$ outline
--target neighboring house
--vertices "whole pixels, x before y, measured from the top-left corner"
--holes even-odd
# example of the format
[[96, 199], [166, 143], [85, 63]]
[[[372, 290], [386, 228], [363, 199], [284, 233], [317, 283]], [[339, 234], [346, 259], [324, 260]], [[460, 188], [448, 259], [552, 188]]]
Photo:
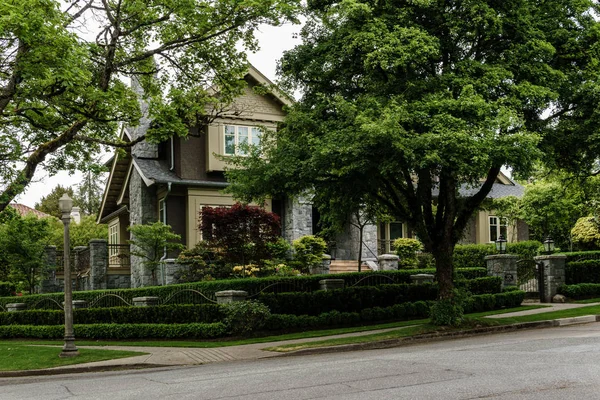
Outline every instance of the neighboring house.
[[[275, 130], [285, 115], [282, 107], [292, 104], [288, 98], [274, 91], [269, 94], [258, 94], [252, 88], [257, 85], [271, 87], [272, 83], [251, 65], [244, 79], [249, 84], [243, 95], [206, 127], [199, 129], [193, 126], [187, 138], [175, 137], [158, 145], [142, 142], [136, 144], [123, 155], [116, 154], [110, 161], [110, 171], [97, 222], [108, 224], [109, 245], [127, 244], [130, 236], [127, 226], [160, 221], [172, 226], [175, 233], [181, 235], [183, 243], [190, 249], [202, 238], [198, 228], [200, 210], [206, 206], [229, 206], [234, 203], [232, 196], [220, 192], [228, 185], [224, 177], [225, 162], [215, 155], [228, 156], [240, 151], [237, 145], [243, 142], [259, 144], [261, 132], [259, 126]], [[311, 203], [301, 200], [273, 200], [264, 205], [267, 210], [276, 212], [282, 218], [283, 234], [289, 241], [313, 232]], [[131, 256], [131, 276], [132, 288], [152, 284], [150, 271], [144, 271], [139, 257]], [[142, 118], [138, 127], [125, 130], [122, 138], [127, 141], [134, 140], [145, 133], [150, 123], [147, 118]], [[109, 257], [118, 257], [119, 247], [109, 246]], [[134, 82], [134, 89], [139, 92], [141, 88]], [[141, 104], [143, 112], [148, 106]]]
[[[109, 259], [122, 257], [119, 246], [127, 244], [130, 237], [128, 226], [160, 221], [171, 226], [189, 249], [202, 239], [198, 228], [200, 211], [206, 206], [230, 206], [235, 202], [230, 195], [221, 193], [227, 185], [224, 175], [226, 162], [215, 155], [228, 156], [240, 151], [237, 145], [243, 142], [260, 143], [260, 126], [275, 130], [285, 115], [284, 106], [292, 104], [288, 98], [274, 91], [260, 95], [251, 88], [258, 85], [271, 87], [272, 83], [251, 65], [245, 77], [248, 87], [229, 109], [218, 116], [206, 128], [190, 128], [190, 135], [186, 138], [175, 137], [156, 145], [143, 141], [134, 145], [124, 153], [117, 153], [109, 162], [110, 171], [97, 222], [107, 224], [109, 235]], [[317, 231], [318, 214], [307, 197], [294, 199], [272, 199], [263, 207], [280, 215], [282, 223], [282, 235], [290, 241]], [[363, 259], [376, 258], [378, 254], [391, 252], [390, 244], [395, 238], [413, 236], [405, 223], [371, 224], [364, 228]], [[470, 225], [465, 242], [481, 243], [495, 240], [495, 236], [505, 231], [500, 219], [487, 212], [480, 212]], [[337, 236], [334, 257], [340, 260], [358, 260], [358, 231], [351, 228]], [[151, 271], [145, 271], [139, 258], [131, 255], [131, 286], [138, 287], [153, 284]], [[490, 197], [499, 197], [509, 195], [521, 196], [524, 188], [500, 174]], [[122, 140], [132, 141], [144, 134], [151, 122], [143, 117], [138, 127], [124, 130]], [[526, 236], [519, 225], [517, 237], [520, 241]], [[134, 82], [134, 89], [139, 93], [142, 89]], [[142, 112], [148, 106], [142, 103]]]
[[39, 219], [51, 217], [53, 217], [50, 215], [35, 209], [27, 206], [23, 204], [13, 203], [12, 203], [8, 206], [12, 208], [21, 216], [24, 217], [31, 214], [35, 216]]

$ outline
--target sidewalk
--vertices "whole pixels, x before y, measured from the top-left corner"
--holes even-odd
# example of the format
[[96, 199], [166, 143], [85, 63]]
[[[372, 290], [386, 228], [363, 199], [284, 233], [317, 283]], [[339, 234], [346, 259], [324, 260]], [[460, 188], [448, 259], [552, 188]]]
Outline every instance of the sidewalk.
[[[271, 347], [280, 345], [310, 342], [336, 338], [361, 336], [401, 329], [397, 328], [392, 328], [312, 338], [214, 348], [146, 347], [136, 346], [78, 346], [82, 348], [88, 348], [112, 350], [123, 350], [143, 352], [148, 354], [140, 356], [60, 367], [44, 370], [8, 372], [0, 372], [0, 378], [18, 376], [61, 374], [126, 369], [199, 365], [208, 363], [253, 360], [290, 355], [290, 353], [282, 353], [262, 350]], [[485, 318], [504, 318], [550, 312], [559, 310], [584, 307], [600, 304], [550, 303], [548, 307], [511, 313], [492, 315]], [[597, 317], [579, 317], [565, 321], [558, 320], [553, 323], [534, 323], [516, 324], [513, 329], [524, 329], [536, 327], [543, 327], [560, 326], [569, 324], [595, 322]], [[435, 334], [425, 335], [424, 340], [430, 340], [445, 337], [464, 337], [470, 334], [480, 334], [507, 331], [507, 325], [497, 327], [485, 328], [439, 335]], [[366, 349], [377, 347], [377, 343], [362, 343], [364, 344], [338, 346], [334, 348], [307, 349], [298, 353], [309, 354], [337, 351]], [[388, 343], [381, 343], [381, 347], [392, 347], [407, 343], [415, 342], [411, 337], [400, 340], [393, 340]]]

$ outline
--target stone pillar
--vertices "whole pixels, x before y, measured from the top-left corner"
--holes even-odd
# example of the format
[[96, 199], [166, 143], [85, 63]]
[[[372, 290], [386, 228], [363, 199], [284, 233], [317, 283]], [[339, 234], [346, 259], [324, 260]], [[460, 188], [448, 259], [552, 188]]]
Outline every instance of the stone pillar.
[[158, 305], [159, 301], [159, 297], [153, 296], [146, 296], [142, 297], [136, 297], [132, 299], [134, 306], [140, 306], [145, 307], [150, 306], [154, 306]]
[[158, 266], [157, 276], [159, 285], [166, 285], [175, 284], [179, 283], [181, 271], [185, 268], [190, 268], [186, 265], [177, 264], [176, 259], [166, 259]]
[[22, 311], [26, 310], [27, 307], [25, 303], [10, 303], [5, 305], [8, 312], [13, 312]]
[[[130, 203], [129, 207], [130, 213], [130, 225], [146, 224], [156, 222], [158, 217], [156, 191], [154, 186], [148, 187], [139, 174], [136, 169], [133, 169], [129, 181], [129, 195]], [[155, 276], [152, 272], [145, 264], [145, 257], [136, 256], [134, 253], [144, 251], [133, 244], [131, 246], [131, 287], [134, 288], [154, 285], [156, 282]], [[135, 235], [131, 233], [130, 240], [135, 241]], [[149, 258], [153, 258], [152, 254]]]
[[485, 258], [488, 274], [488, 276], [497, 276], [502, 278], [502, 289], [509, 286], [516, 286], [518, 277], [517, 274], [517, 261], [519, 257], [517, 255], [505, 254], [497, 254], [484, 257]]
[[417, 274], [413, 275], [410, 275], [411, 283], [416, 284], [433, 283], [434, 279], [434, 275], [432, 274]]
[[331, 256], [327, 254], [323, 254], [322, 259], [322, 274], [328, 274], [330, 273], [330, 269], [331, 261], [332, 257]]
[[107, 280], [108, 258], [108, 244], [107, 240], [99, 239], [94, 239], [89, 242], [90, 252], [90, 282], [91, 290], [100, 290], [107, 289]]
[[228, 290], [224, 291], [220, 291], [215, 293], [216, 298], [217, 300], [217, 304], [225, 304], [242, 301], [246, 300], [248, 296], [248, 292], [240, 290]]
[[312, 235], [312, 203], [307, 197], [299, 196], [296, 198], [286, 198], [284, 205], [284, 209], [283, 234], [286, 240], [291, 243], [292, 241], [307, 235]]
[[552, 298], [557, 294], [558, 287], [565, 284], [565, 273], [566, 255], [543, 255], [541, 256], [534, 257], [535, 262], [543, 265], [543, 275], [544, 285], [543, 292], [540, 297], [546, 302], [552, 302]]
[[45, 267], [42, 271], [42, 275], [40, 283], [40, 293], [49, 293], [58, 292], [62, 290], [61, 286], [59, 282], [56, 277], [57, 259], [57, 250], [56, 246], [47, 246], [45, 249], [45, 258], [46, 260]]
[[398, 270], [399, 256], [392, 254], [384, 254], [378, 257], [378, 258], [380, 270], [384, 271], [389, 270]]
[[326, 290], [324, 291], [339, 289], [343, 289], [345, 284], [345, 283], [344, 279], [325, 279], [319, 281], [321, 291], [322, 290]]

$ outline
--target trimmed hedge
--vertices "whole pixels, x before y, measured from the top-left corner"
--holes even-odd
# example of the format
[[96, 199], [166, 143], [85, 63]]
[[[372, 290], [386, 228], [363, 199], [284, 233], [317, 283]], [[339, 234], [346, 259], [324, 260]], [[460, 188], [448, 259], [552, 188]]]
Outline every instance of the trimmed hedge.
[[[496, 254], [495, 244], [468, 244], [466, 245], [459, 245], [455, 246], [453, 258], [454, 264], [463, 268], [486, 268], [485, 260], [485, 256]], [[515, 254], [523, 258], [532, 258], [537, 255], [538, 250], [543, 243], [536, 241], [521, 241], [523, 242], [507, 243], [507, 254]]]
[[[310, 291], [316, 291], [320, 289], [319, 284], [320, 280], [333, 277], [328, 275], [318, 275], [291, 277], [279, 277], [253, 278], [207, 281], [176, 285], [159, 286], [131, 289], [101, 290], [91, 291], [79, 291], [73, 293], [73, 300], [84, 300], [91, 304], [102, 295], [113, 294], [124, 298], [131, 304], [133, 297], [156, 296], [165, 299], [184, 289], [192, 289], [210, 295], [223, 290], [243, 290], [251, 294], [257, 293], [269, 286], [271, 291], [294, 291], [298, 288]], [[383, 275], [392, 278], [396, 284], [410, 282], [410, 275], [424, 273], [435, 274], [435, 269], [412, 269], [414, 270], [382, 271], [335, 274], [335, 279], [344, 279], [348, 287], [361, 281], [360, 285], [386, 284], [392, 282], [384, 278], [379, 278], [373, 275]], [[51, 294], [33, 295], [18, 297], [0, 297], [0, 305], [4, 306], [9, 303], [19, 302], [26, 303], [29, 307], [38, 304], [37, 308], [43, 308], [43, 304], [56, 309], [56, 303], [60, 303], [64, 300], [64, 296], [61, 292]], [[487, 269], [477, 268], [475, 269], [458, 269], [456, 273], [457, 279], [470, 279], [487, 276]], [[175, 298], [173, 304], [189, 304], [188, 300], [179, 300]], [[277, 283], [281, 285], [270, 286]]]
[[471, 313], [487, 311], [504, 308], [510, 308], [520, 306], [525, 297], [526, 293], [524, 291], [515, 290], [496, 294], [483, 294], [469, 297], [464, 307], [464, 313]]
[[561, 285], [558, 289], [558, 293], [572, 299], [584, 299], [589, 298], [600, 297], [600, 284], [594, 283], [581, 283], [579, 284], [565, 285]]
[[0, 297], [9, 296], [13, 296], [14, 293], [16, 289], [16, 287], [13, 283], [9, 282], [1, 282], [0, 280]]
[[600, 259], [596, 260], [592, 259], [581, 261], [576, 261], [568, 262], [565, 266], [565, 283], [568, 285], [583, 283], [600, 283]]
[[[200, 305], [175, 305], [148, 307], [117, 307], [90, 309], [77, 309], [73, 310], [75, 324], [144, 324], [160, 322], [162, 324], [214, 323], [223, 320], [224, 314], [221, 305], [211, 304], [204, 304]], [[0, 312], [0, 325], [64, 325], [64, 312], [60, 310], [27, 310], [18, 312]]]
[[[227, 331], [226, 326], [222, 323], [193, 323], [189, 324], [104, 324], [74, 325], [74, 333], [76, 338], [81, 339], [194, 339], [210, 339], [225, 336]], [[58, 325], [52, 326], [10, 325], [0, 327], [0, 338], [6, 339], [13, 338], [59, 339], [64, 337], [64, 327]]]
[[576, 261], [591, 260], [600, 260], [600, 251], [581, 251], [579, 252], [569, 252], [561, 253], [559, 254], [567, 256], [566, 262], [569, 263]]
[[[376, 287], [353, 287], [342, 289], [326, 291], [281, 293], [277, 294], [269, 293], [261, 293], [257, 299], [267, 305], [273, 314], [316, 315], [335, 310], [341, 312], [358, 312], [366, 308], [379, 307], [388, 307], [398, 303], [435, 300], [438, 294], [438, 287], [436, 283], [429, 283], [420, 285], [409, 284], [383, 285]], [[457, 287], [463, 287], [473, 294], [496, 293], [500, 292], [501, 278], [497, 277], [486, 277], [467, 281], [457, 281]]]

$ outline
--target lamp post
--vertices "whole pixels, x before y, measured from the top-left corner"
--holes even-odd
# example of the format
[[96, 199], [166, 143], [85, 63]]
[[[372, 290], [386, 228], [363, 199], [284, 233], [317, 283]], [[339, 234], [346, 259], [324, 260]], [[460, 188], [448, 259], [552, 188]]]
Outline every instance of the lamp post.
[[547, 237], [543, 243], [544, 251], [545, 254], [551, 254], [554, 252], [555, 246], [553, 239], [549, 236], [547, 236]]
[[72, 290], [72, 285], [70, 263], [70, 242], [69, 229], [71, 217], [70, 215], [73, 205], [73, 201], [65, 192], [59, 200], [59, 206], [62, 216], [61, 218], [64, 225], [64, 302], [65, 326], [64, 345], [59, 357], [69, 357], [78, 356], [79, 352], [75, 344], [75, 340], [73, 328]]
[[495, 243], [497, 252], [500, 254], [505, 254], [506, 252], [506, 248], [507, 242], [503, 235], [500, 235], [496, 241]]

